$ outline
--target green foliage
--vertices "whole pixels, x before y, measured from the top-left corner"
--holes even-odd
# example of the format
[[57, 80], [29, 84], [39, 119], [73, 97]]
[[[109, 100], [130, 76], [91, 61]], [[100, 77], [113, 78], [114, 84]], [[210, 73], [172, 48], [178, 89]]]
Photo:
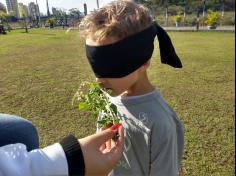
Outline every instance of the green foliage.
[[54, 24], [55, 22], [55, 18], [52, 17], [50, 18], [46, 21], [50, 24]]
[[195, 26], [197, 21], [197, 17], [194, 15], [187, 15], [185, 19], [185, 26]]
[[81, 13], [79, 9], [77, 8], [73, 8], [69, 10], [69, 15], [74, 18], [80, 19], [81, 17]]
[[49, 23], [50, 28], [53, 28], [55, 24], [56, 20], [54, 17], [50, 17], [49, 19], [48, 17], [47, 23]]
[[177, 23], [180, 23], [182, 19], [181, 13], [179, 12], [176, 14], [178, 15], [172, 16], [172, 20]]
[[6, 13], [2, 10], [0, 8], [0, 34], [6, 34], [6, 32], [5, 28], [3, 24], [5, 23], [6, 19]]
[[26, 17], [26, 12], [24, 8], [19, 8], [19, 13], [23, 16], [21, 17]]
[[220, 13], [219, 12], [215, 12], [211, 10], [208, 10], [207, 19], [205, 20], [205, 24], [209, 25], [210, 26], [215, 26], [219, 23], [220, 17]]
[[104, 127], [108, 127], [117, 122], [119, 122], [117, 107], [112, 103], [109, 100], [109, 94], [98, 85], [97, 83], [93, 82], [83, 82], [73, 98], [72, 103], [74, 107], [78, 108], [79, 111], [84, 110], [89, 110], [94, 117], [97, 118], [99, 114], [101, 118], [102, 119], [96, 122]]
[[224, 15], [224, 17], [222, 21], [222, 25], [235, 25], [235, 13], [233, 12], [225, 12]]
[[0, 10], [0, 24], [4, 22], [3, 21], [7, 20], [6, 19], [6, 13], [2, 10]]
[[0, 8], [0, 17], [4, 16], [6, 13], [2, 10]]
[[0, 1], [0, 11], [4, 12], [5, 14], [7, 12], [5, 7]]
[[[180, 9], [186, 8], [186, 12], [189, 14], [196, 13], [198, 9], [203, 9], [203, 0], [159, 0], [135, 0], [136, 2], [144, 4], [150, 8], [155, 16], [157, 15], [158, 8], [164, 8], [168, 7], [168, 10], [171, 15], [177, 14], [175, 12], [179, 10]], [[205, 0], [205, 3], [206, 9], [211, 9], [219, 11], [222, 10], [223, 4], [224, 1], [224, 7], [225, 11], [234, 11], [235, 9], [235, 0], [223, 0], [225, 1], [219, 0]]]
[[179, 13], [179, 16], [182, 10], [182, 7], [180, 6], [175, 5], [171, 5], [169, 6], [168, 7], [168, 14], [171, 15], [178, 15]]

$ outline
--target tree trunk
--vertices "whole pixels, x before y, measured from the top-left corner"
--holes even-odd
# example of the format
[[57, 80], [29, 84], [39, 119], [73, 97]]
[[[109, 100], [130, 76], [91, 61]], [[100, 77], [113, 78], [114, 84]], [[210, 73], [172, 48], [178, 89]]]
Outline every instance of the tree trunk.
[[28, 30], [26, 17], [24, 18], [25, 26], [25, 32], [28, 33]]

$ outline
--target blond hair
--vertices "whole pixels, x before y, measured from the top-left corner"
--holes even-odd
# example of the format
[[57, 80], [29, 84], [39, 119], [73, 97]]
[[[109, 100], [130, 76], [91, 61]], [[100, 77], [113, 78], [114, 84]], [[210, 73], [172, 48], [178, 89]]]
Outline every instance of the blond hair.
[[85, 38], [89, 38], [97, 42], [101, 42], [107, 39], [111, 38], [117, 41], [121, 40], [125, 38], [141, 31], [145, 29], [151, 25], [153, 20], [149, 9], [142, 5], [129, 0], [118, 0], [112, 2], [101, 8], [93, 12], [85, 17], [80, 24], [80, 30], [82, 34]]

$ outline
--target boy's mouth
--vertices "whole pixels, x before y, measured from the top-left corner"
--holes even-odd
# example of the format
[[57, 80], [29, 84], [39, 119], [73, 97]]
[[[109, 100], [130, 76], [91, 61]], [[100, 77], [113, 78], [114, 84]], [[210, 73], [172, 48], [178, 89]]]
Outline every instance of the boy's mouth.
[[112, 95], [113, 91], [113, 89], [112, 88], [104, 87], [103, 86], [104, 91], [110, 95]]
[[114, 90], [111, 88], [104, 88], [106, 92], [110, 92]]
[[108, 90], [112, 90], [112, 88], [108, 87], [105, 85], [101, 83], [99, 83], [99, 86], [107, 91]]

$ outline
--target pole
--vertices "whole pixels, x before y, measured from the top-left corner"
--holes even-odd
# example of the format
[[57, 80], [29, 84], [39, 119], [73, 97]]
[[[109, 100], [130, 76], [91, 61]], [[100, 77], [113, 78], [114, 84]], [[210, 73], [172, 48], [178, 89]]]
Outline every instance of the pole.
[[186, 4], [184, 4], [184, 17], [183, 22], [185, 27], [186, 15]]
[[99, 0], [97, 0], [97, 7], [99, 10]]
[[26, 33], [28, 33], [27, 20], [25, 15], [24, 17], [25, 29]]
[[48, 0], [46, 0], [47, 9], [47, 13], [48, 17], [50, 16], [49, 5], [48, 4]]
[[165, 15], [166, 21], [166, 28], [168, 25], [168, 5], [166, 5], [166, 17]]
[[220, 25], [222, 26], [223, 25], [224, 17], [225, 4], [225, 0], [223, 0], [222, 3], [222, 7], [221, 20], [220, 24], [221, 23]]
[[206, 0], [204, 0], [203, 3], [203, 19], [205, 15], [205, 6]]
[[200, 22], [199, 17], [200, 11], [198, 7], [197, 14], [197, 19], [196, 26], [196, 30], [199, 31], [199, 20]]
[[37, 8], [38, 12], [38, 22], [40, 28], [41, 26], [41, 22], [40, 11], [39, 6], [37, 0], [36, 0], [36, 4], [38, 9]]

